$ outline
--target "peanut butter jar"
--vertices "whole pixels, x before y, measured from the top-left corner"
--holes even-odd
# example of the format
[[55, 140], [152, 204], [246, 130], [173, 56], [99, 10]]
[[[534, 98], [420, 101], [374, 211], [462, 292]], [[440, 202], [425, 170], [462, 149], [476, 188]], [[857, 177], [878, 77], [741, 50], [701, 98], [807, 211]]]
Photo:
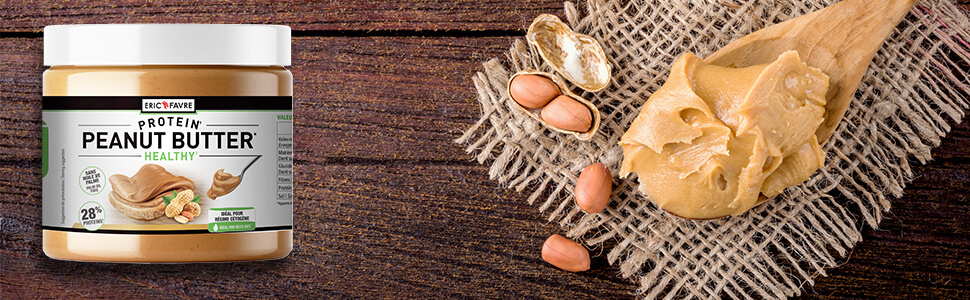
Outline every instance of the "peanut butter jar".
[[42, 125], [43, 249], [50, 258], [79, 261], [158, 263], [240, 261], [284, 258], [292, 249], [293, 163], [293, 114], [289, 27], [264, 25], [148, 24], [123, 24], [115, 25], [58, 25], [44, 28], [44, 61], [49, 68], [43, 75]]

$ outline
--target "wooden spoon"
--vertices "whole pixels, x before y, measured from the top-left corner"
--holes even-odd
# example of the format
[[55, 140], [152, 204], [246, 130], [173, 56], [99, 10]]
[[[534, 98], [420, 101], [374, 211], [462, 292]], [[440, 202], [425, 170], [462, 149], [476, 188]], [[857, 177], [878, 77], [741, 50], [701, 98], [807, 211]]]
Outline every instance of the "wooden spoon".
[[889, 35], [917, 0], [886, 0], [882, 1], [860, 0], [847, 0], [818, 11], [762, 29], [732, 42], [706, 58], [706, 62], [720, 66], [739, 67], [770, 63], [785, 51], [796, 50], [807, 64], [820, 69], [830, 76], [830, 86], [826, 97], [827, 101], [824, 120], [816, 132], [819, 141], [826, 141], [832, 134], [841, 120], [870, 62]]

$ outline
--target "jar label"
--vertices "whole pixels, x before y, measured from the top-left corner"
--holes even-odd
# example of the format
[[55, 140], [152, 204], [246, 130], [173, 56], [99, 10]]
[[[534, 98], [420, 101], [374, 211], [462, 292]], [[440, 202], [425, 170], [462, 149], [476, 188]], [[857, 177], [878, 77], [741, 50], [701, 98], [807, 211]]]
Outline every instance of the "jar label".
[[50, 230], [103, 233], [152, 234], [179, 234], [285, 230], [292, 229], [293, 183], [293, 134], [292, 97], [102, 97], [44, 96], [42, 123], [43, 229]]

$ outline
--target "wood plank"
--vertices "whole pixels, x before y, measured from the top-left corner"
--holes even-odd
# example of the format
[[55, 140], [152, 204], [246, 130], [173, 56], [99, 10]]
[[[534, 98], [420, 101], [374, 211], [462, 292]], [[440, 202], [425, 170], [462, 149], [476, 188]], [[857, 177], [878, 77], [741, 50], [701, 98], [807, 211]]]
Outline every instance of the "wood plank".
[[116, 23], [245, 23], [290, 25], [294, 30], [306, 31], [319, 30], [371, 31], [376, 30], [416, 30], [425, 31], [448, 30], [472, 31], [491, 30], [524, 30], [535, 16], [541, 13], [549, 13], [562, 15], [563, 5], [561, 0], [537, 0], [517, 1], [495, 0], [466, 0], [448, 1], [426, 0], [389, 1], [379, 0], [347, 0], [318, 2], [253, 0], [240, 3], [236, 1], [181, 0], [164, 2], [140, 0], [108, 1], [5, 1], [0, 12], [0, 32], [40, 32], [45, 25]]
[[[407, 162], [367, 165], [315, 163], [297, 160], [296, 248], [291, 257], [280, 261], [233, 265], [224, 273], [208, 271], [201, 266], [189, 265], [149, 269], [126, 265], [103, 265], [49, 261], [40, 254], [39, 223], [39, 182], [36, 163], [8, 166], [0, 170], [0, 215], [3, 219], [2, 259], [6, 265], [15, 266], [26, 275], [10, 279], [10, 284], [31, 289], [38, 287], [30, 282], [65, 282], [72, 278], [79, 278], [76, 284], [42, 291], [41, 296], [64, 296], [82, 292], [83, 283], [100, 282], [105, 275], [124, 280], [115, 283], [122, 290], [138, 294], [171, 297], [213, 297], [237, 290], [247, 296], [320, 296], [351, 291], [354, 296], [428, 297], [438, 293], [458, 297], [529, 297], [622, 297], [635, 287], [615, 276], [617, 269], [607, 266], [601, 257], [595, 260], [593, 273], [571, 274], [558, 271], [539, 260], [538, 246], [547, 235], [558, 232], [556, 225], [543, 222], [541, 213], [521, 201], [522, 195], [503, 189], [485, 177], [485, 166], [413, 165]], [[907, 196], [894, 202], [896, 220], [887, 220], [882, 231], [866, 230], [865, 239], [840, 268], [830, 270], [832, 277], [818, 279], [818, 284], [805, 294], [808, 299], [833, 294], [839, 297], [869, 295], [903, 299], [923, 294], [958, 299], [970, 289], [970, 262], [966, 233], [946, 231], [953, 226], [965, 225], [970, 211], [965, 202], [950, 203], [952, 193], [907, 189]], [[952, 206], [948, 213], [964, 219], [948, 220], [925, 214], [925, 204]], [[228, 274], [253, 274], [281, 276], [272, 289], [254, 278], [231, 278]], [[966, 187], [970, 162], [964, 162], [960, 177]], [[913, 232], [928, 232], [929, 238], [912, 239]], [[195, 287], [196, 280], [209, 282], [204, 289]], [[930, 183], [923, 177], [914, 186]], [[961, 132], [970, 132], [970, 126], [960, 126]]]
[[[594, 272], [577, 275], [561, 272], [540, 260], [539, 250], [545, 236], [562, 231], [555, 225], [541, 222], [541, 213], [521, 201], [521, 195], [499, 187], [487, 179], [483, 166], [416, 166], [406, 163], [364, 166], [315, 164], [297, 160], [295, 217], [297, 247], [287, 259], [269, 262], [228, 264], [222, 271], [213, 270], [211, 265], [168, 265], [156, 266], [70, 263], [45, 259], [41, 251], [39, 195], [8, 193], [15, 187], [36, 192], [40, 184], [35, 170], [23, 171], [22, 167], [0, 169], [0, 178], [23, 178], [17, 181], [0, 181], [4, 235], [0, 261], [6, 266], [16, 267], [21, 276], [1, 279], [16, 288], [10, 292], [29, 292], [38, 297], [62, 297], [81, 291], [83, 287], [101, 281], [107, 275], [111, 279], [102, 282], [141, 295], [196, 298], [229, 295], [252, 297], [318, 297], [335, 293], [367, 298], [426, 298], [441, 294], [453, 297], [521, 298], [525, 297], [614, 298], [629, 295], [633, 285], [613, 275], [619, 270], [607, 266], [603, 258], [596, 259]], [[56, 281], [64, 285], [56, 289], [35, 290], [40, 282]], [[274, 277], [243, 276], [239, 274], [269, 274], [279, 277], [271, 283], [264, 281]]]
[[[105, 2], [83, 1], [20, 1], [6, 1], [0, 12], [0, 32], [30, 32], [39, 33], [46, 25], [113, 23], [198, 23], [203, 22], [273, 24], [289, 25], [296, 31], [393, 31], [398, 30], [427, 32], [441, 30], [465, 31], [502, 30], [524, 30], [535, 16], [541, 13], [563, 15], [562, 0], [534, 0], [516, 1], [494, 0], [461, 0], [444, 2], [433, 0], [417, 0], [395, 1], [369, 0], [360, 1], [348, 0], [308, 3], [297, 1], [252, 0], [241, 3], [230, 1], [183, 0], [162, 2], [142, 0], [132, 0]], [[961, 7], [970, 8], [970, 0], [953, 0]]]
[[[378, 161], [383, 160], [416, 160], [428, 162], [467, 162], [471, 160], [462, 147], [451, 142], [481, 114], [470, 79], [485, 60], [501, 56], [513, 40], [508, 37], [472, 38], [336, 37], [301, 37], [294, 40], [294, 68], [296, 133], [297, 157], [311, 161], [332, 160]], [[0, 96], [7, 107], [0, 114], [0, 137], [0, 159], [37, 160], [34, 147], [39, 147], [40, 86], [43, 71], [41, 39], [8, 38], [0, 40], [0, 73], [12, 75], [1, 79]]]
[[481, 69], [481, 63], [494, 57], [501, 57], [512, 42], [511, 37], [467, 38], [308, 38], [299, 40], [295, 57], [298, 61], [293, 69], [298, 99], [297, 124], [301, 126], [295, 142], [324, 155], [305, 158], [310, 161], [331, 159], [354, 160], [415, 160], [427, 162], [466, 162], [470, 160], [461, 147], [451, 141], [478, 119], [481, 112], [470, 78]]

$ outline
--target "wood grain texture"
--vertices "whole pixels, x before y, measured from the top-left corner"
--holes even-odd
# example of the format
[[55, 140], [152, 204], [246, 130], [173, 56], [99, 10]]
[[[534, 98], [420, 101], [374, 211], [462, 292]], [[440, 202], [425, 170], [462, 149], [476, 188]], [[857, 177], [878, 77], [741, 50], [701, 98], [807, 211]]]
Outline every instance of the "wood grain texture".
[[[294, 39], [294, 74], [296, 90], [295, 249], [288, 258], [273, 261], [219, 264], [150, 265], [73, 263], [46, 259], [40, 248], [40, 91], [42, 44], [39, 38], [0, 38], [0, 226], [0, 299], [39, 298], [117, 298], [121, 297], [200, 298], [534, 298], [556, 299], [629, 298], [637, 286], [618, 277], [618, 270], [596, 256], [591, 272], [576, 274], [562, 272], [541, 261], [539, 251], [544, 238], [562, 231], [524, 201], [525, 197], [487, 179], [487, 168], [472, 161], [453, 140], [481, 113], [469, 78], [486, 58], [501, 57], [513, 37], [306, 37]], [[879, 230], [864, 229], [863, 238], [841, 267], [827, 270], [829, 277], [817, 277], [815, 287], [807, 286], [802, 299], [832, 299], [877, 297], [891, 299], [970, 299], [970, 122], [963, 122], [934, 151], [934, 162], [914, 168], [918, 177], [893, 204], [892, 212]]]
[[140, 0], [108, 1], [31, 1], [13, 0], [0, 3], [0, 32], [39, 32], [48, 25], [95, 23], [206, 23], [218, 20], [233, 23], [283, 24], [291, 26], [295, 30], [347, 30], [362, 31], [385, 30], [419, 30], [424, 31], [447, 30], [475, 31], [480, 30], [524, 30], [533, 17], [540, 13], [562, 14], [563, 4], [558, 0], [537, 0], [517, 1], [495, 0], [457, 0], [453, 1], [423, 0], [388, 1], [383, 0], [296, 1], [249, 0], [245, 1], [207, 0], [152, 1]]

